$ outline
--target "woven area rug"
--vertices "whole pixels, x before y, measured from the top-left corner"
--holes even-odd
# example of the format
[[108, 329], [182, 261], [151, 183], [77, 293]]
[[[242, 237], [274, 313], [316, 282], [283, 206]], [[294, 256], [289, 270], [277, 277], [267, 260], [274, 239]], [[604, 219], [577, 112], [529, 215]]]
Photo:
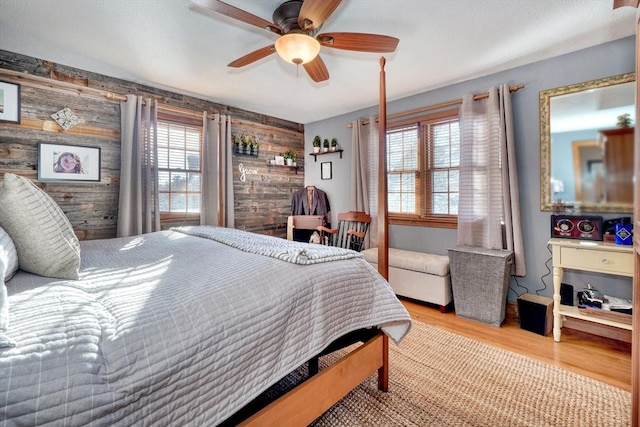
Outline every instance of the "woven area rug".
[[[631, 395], [626, 391], [520, 355], [506, 351], [414, 321], [412, 330], [399, 347], [390, 343], [390, 374], [389, 393], [378, 391], [375, 375], [363, 383], [313, 423], [313, 426], [552, 426], [630, 426]], [[328, 355], [321, 359], [321, 365], [338, 356]]]

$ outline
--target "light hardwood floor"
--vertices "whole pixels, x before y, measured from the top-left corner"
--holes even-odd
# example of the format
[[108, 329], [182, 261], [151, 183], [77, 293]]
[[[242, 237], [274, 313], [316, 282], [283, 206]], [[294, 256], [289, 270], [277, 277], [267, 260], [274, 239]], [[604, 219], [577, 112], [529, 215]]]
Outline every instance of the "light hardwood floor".
[[631, 392], [631, 344], [570, 329], [563, 328], [560, 342], [555, 342], [552, 334], [545, 336], [521, 329], [516, 317], [515, 304], [509, 304], [507, 318], [501, 327], [496, 327], [457, 316], [452, 312], [442, 313], [436, 308], [405, 299], [400, 299], [414, 319], [487, 344], [524, 355], [578, 373]]

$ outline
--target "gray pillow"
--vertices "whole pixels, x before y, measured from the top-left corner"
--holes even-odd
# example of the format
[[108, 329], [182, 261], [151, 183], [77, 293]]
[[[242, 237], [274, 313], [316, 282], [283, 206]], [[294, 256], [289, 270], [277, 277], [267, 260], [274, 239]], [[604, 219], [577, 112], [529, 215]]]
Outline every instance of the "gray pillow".
[[18, 258], [15, 246], [11, 238], [5, 230], [0, 226], [0, 276], [6, 281], [10, 280], [18, 269]]
[[22, 270], [47, 277], [67, 279], [78, 279], [80, 264], [80, 245], [71, 225], [63, 212], [51, 197], [26, 178], [12, 174], [5, 174], [4, 178], [0, 185], [0, 224], [11, 237], [17, 250], [19, 266]]

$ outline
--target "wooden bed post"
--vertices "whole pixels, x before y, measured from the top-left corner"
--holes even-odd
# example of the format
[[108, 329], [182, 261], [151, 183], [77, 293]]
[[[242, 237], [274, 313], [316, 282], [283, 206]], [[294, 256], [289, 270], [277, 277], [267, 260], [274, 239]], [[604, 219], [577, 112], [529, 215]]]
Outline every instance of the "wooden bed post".
[[382, 366], [378, 370], [378, 389], [382, 391], [387, 392], [389, 387], [389, 337], [385, 334], [382, 333]]
[[[383, 57], [380, 58], [379, 119], [379, 146], [378, 189], [378, 272], [388, 281], [388, 216], [387, 183], [386, 126], [387, 122], [386, 103], [386, 77], [384, 68], [387, 60]], [[383, 364], [378, 371], [378, 389], [384, 391], [388, 391], [389, 372], [388, 357], [388, 337], [384, 334], [383, 341]]]
[[378, 272], [388, 281], [388, 233], [387, 166], [386, 143], [386, 124], [387, 120], [386, 113], [386, 85], [384, 68], [386, 61], [384, 57], [380, 57], [380, 83], [379, 106], [379, 156], [378, 179]]

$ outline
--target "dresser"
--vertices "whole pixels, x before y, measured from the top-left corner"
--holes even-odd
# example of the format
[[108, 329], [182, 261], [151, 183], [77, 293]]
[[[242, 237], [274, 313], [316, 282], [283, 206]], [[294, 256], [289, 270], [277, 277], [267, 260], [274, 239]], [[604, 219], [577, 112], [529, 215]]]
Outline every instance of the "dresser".
[[560, 341], [562, 324], [564, 317], [570, 317], [628, 330], [632, 330], [632, 325], [628, 322], [622, 322], [606, 316], [593, 316], [584, 314], [575, 306], [561, 305], [560, 291], [564, 269], [632, 277], [634, 268], [633, 257], [633, 247], [600, 242], [553, 238], [548, 241], [552, 248], [554, 317], [553, 332], [555, 342]]
[[600, 133], [603, 146], [603, 155], [606, 174], [605, 187], [606, 201], [609, 203], [633, 203], [634, 187], [633, 188], [634, 162], [634, 127], [627, 127], [601, 131]]

